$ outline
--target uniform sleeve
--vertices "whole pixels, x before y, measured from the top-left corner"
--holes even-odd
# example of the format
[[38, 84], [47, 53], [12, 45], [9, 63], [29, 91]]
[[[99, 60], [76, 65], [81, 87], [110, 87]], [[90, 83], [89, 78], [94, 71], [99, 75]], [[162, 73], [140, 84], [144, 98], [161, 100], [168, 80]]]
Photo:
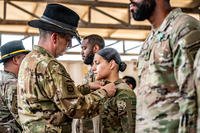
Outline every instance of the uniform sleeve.
[[118, 115], [121, 121], [122, 128], [124, 133], [135, 133], [135, 128], [136, 106], [136, 97], [134, 93], [126, 92], [128, 93], [123, 93], [119, 95], [117, 99]]
[[46, 85], [47, 85], [49, 89], [47, 89], [46, 93], [51, 100], [52, 98], [52, 100], [62, 112], [71, 117], [78, 118], [90, 117], [96, 115], [98, 111], [97, 111], [100, 104], [107, 98], [107, 94], [105, 90], [101, 89], [93, 92], [87, 95], [82, 96], [79, 92], [78, 90], [82, 87], [88, 88], [90, 86], [85, 85], [76, 87], [73, 80], [72, 80], [70, 76], [62, 65], [55, 61], [51, 61], [48, 66], [47, 69], [47, 81]]
[[179, 87], [180, 94], [180, 98], [179, 102], [180, 110], [181, 118], [180, 116], [179, 131], [180, 133], [191, 132], [195, 131], [196, 125], [196, 103], [195, 88], [192, 86], [188, 86], [187, 83], [192, 72], [193, 68], [194, 59], [198, 49], [200, 46], [200, 26], [199, 22], [193, 18], [186, 16], [182, 16], [178, 18], [177, 17], [178, 21], [174, 29], [175, 29], [171, 37], [171, 42], [173, 54], [173, 59], [175, 76], [177, 83]]
[[5, 100], [7, 101], [5, 101], [7, 104], [7, 106], [10, 112], [16, 121], [19, 123], [19, 118], [17, 110], [17, 79], [13, 78], [11, 79], [9, 79], [5, 85], [6, 90], [5, 93], [6, 93], [5, 96]]

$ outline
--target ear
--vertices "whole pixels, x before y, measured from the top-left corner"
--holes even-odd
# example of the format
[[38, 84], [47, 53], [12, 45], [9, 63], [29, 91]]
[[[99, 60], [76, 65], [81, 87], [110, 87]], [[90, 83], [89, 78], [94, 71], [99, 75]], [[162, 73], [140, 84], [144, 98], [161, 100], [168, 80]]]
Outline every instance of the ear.
[[13, 64], [15, 65], [19, 65], [19, 57], [18, 56], [14, 56], [12, 59]]
[[114, 60], [112, 60], [108, 63], [110, 64], [110, 69], [113, 70], [116, 66], [117, 65]]
[[132, 90], [133, 87], [132, 84], [128, 84]]
[[54, 32], [51, 34], [51, 41], [54, 47], [57, 45], [58, 39], [58, 34]]
[[100, 49], [98, 45], [96, 43], [93, 48], [93, 53], [97, 53]]

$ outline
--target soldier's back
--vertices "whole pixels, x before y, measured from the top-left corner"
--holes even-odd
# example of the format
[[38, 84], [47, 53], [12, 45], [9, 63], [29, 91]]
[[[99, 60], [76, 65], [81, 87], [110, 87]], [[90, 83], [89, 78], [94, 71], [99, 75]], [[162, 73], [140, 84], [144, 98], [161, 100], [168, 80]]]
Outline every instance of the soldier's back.
[[19, 133], [21, 132], [21, 128], [15, 119], [18, 119], [17, 110], [17, 79], [14, 75], [14, 74], [8, 72], [2, 71], [0, 71], [0, 133]]

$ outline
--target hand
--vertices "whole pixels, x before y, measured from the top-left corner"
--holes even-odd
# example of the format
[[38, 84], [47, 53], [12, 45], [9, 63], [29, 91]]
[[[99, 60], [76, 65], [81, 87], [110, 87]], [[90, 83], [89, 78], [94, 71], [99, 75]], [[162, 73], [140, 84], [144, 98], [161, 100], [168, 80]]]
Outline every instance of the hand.
[[106, 90], [106, 91], [108, 95], [108, 97], [113, 97], [114, 96], [116, 92], [116, 88], [114, 83], [110, 83], [108, 84], [104, 85], [106, 86], [100, 87], [105, 90]]
[[90, 87], [90, 89], [95, 90], [100, 89], [104, 84], [104, 82], [98, 81], [94, 81], [96, 82], [91, 82], [88, 84]]

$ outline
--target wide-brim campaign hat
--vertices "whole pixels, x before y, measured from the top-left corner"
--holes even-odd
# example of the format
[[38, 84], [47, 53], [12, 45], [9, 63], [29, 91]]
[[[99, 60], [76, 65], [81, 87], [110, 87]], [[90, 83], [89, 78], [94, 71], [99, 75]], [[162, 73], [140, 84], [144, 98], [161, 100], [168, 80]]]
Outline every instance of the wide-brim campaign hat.
[[76, 37], [79, 42], [80, 42], [80, 38], [78, 33], [77, 28], [79, 20], [80, 19], [78, 14], [72, 10], [62, 5], [58, 4], [48, 4], [45, 9], [44, 13], [43, 13], [42, 17], [41, 17], [37, 20], [32, 20], [28, 22], [28, 25], [33, 27], [36, 28], [42, 29], [48, 31], [50, 31], [58, 33], [62, 33], [67, 34], [65, 33], [71, 34], [71, 35]]
[[30, 52], [29, 50], [25, 50], [24, 46], [23, 45], [22, 41], [10, 41], [12, 42], [8, 42], [1, 46], [0, 49], [0, 63], [4, 62], [11, 58], [15, 56], [23, 53], [26, 54]]

